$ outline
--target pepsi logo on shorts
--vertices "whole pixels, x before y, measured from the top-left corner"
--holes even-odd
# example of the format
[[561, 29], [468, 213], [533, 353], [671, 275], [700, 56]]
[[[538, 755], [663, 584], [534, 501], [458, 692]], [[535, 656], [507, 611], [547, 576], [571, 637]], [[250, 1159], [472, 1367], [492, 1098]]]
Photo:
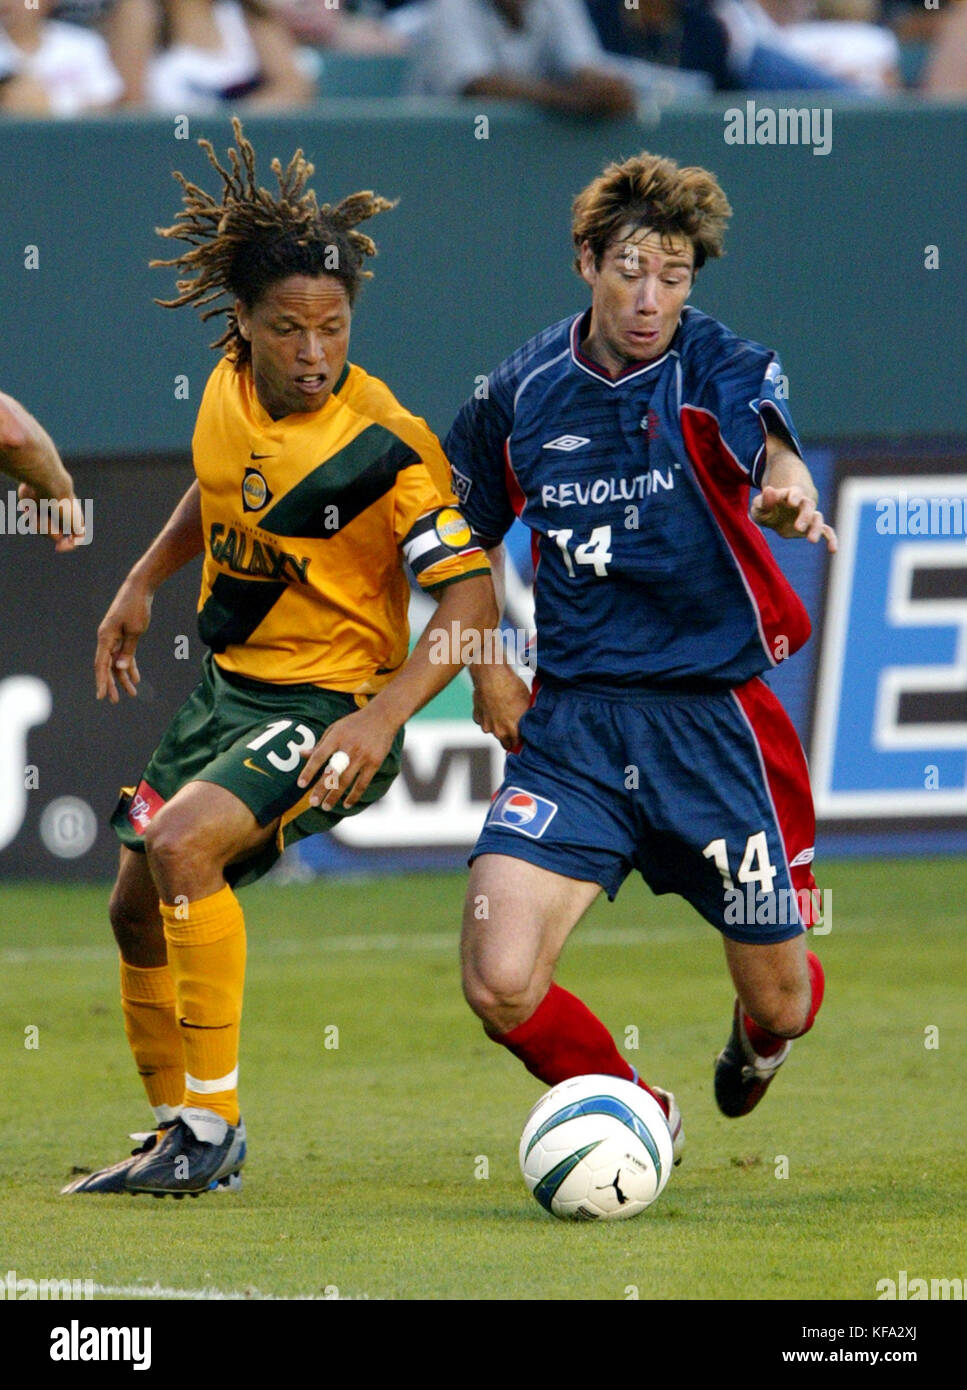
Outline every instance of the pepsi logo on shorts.
[[558, 804], [517, 787], [511, 786], [505, 789], [492, 805], [486, 824], [516, 830], [530, 838], [539, 839], [558, 810]]

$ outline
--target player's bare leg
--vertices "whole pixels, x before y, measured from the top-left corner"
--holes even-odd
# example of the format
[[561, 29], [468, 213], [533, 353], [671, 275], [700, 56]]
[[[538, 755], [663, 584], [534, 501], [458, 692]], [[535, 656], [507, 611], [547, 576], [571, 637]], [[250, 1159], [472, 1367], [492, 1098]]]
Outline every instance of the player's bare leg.
[[66, 1193], [114, 1194], [126, 1191], [126, 1175], [138, 1160], [155, 1146], [160, 1131], [173, 1125], [183, 1105], [185, 1065], [181, 1037], [177, 1024], [174, 983], [167, 965], [167, 953], [158, 895], [145, 855], [122, 846], [118, 873], [109, 904], [110, 922], [119, 948], [121, 999], [125, 1031], [158, 1128], [146, 1134], [131, 1135], [139, 1144], [124, 1160], [75, 1179], [62, 1190]]
[[715, 1062], [715, 1091], [717, 1103], [724, 1114], [734, 1118], [748, 1113], [756, 1106], [789, 1053], [792, 1040], [810, 1030], [823, 998], [824, 978], [818, 958], [807, 950], [805, 933], [784, 942], [757, 945], [724, 939], [726, 958], [737, 994], [732, 1030], [728, 1043]]
[[175, 988], [177, 1023], [185, 1055], [183, 1113], [154, 1149], [136, 1162], [126, 1177], [127, 1191], [178, 1194], [204, 1192], [237, 1175], [245, 1156], [245, 1133], [238, 1109], [238, 1053], [246, 948], [242, 910], [223, 873], [229, 863], [249, 856], [273, 836], [276, 826], [260, 827], [250, 809], [232, 793], [212, 783], [190, 782], [165, 804], [147, 827], [144, 838], [148, 866], [158, 891], [169, 964]]
[[109, 919], [123, 960], [135, 966], [153, 968], [165, 966], [167, 959], [162, 922], [158, 902], [158, 891], [150, 872], [145, 855], [122, 846], [118, 873], [109, 904]]
[[175, 1014], [175, 989], [167, 963], [167, 952], [157, 890], [144, 854], [122, 846], [118, 874], [109, 904], [109, 916], [120, 954], [121, 995], [126, 1035], [157, 1122], [164, 1125], [176, 1118], [182, 1103], [184, 1084], [184, 1059]]
[[[126, 1031], [160, 1128], [128, 1159], [70, 1185], [65, 1192], [105, 1192], [152, 1190], [150, 1168], [176, 1139], [190, 1179], [211, 1168], [205, 1187], [234, 1186], [244, 1153], [244, 1127], [239, 1123], [236, 1086], [238, 1035], [245, 952], [244, 925], [238, 903], [223, 877], [225, 865], [252, 853], [273, 836], [276, 827], [260, 827], [239, 798], [214, 784], [189, 783], [158, 813], [145, 834], [145, 854], [122, 847], [120, 867], [110, 906], [110, 919], [121, 954], [122, 1001]], [[181, 1135], [180, 1114], [187, 1108], [196, 1130]], [[141, 1186], [132, 1188], [136, 1168]]]
[[[259, 827], [251, 813], [231, 794], [211, 784], [191, 783], [157, 814], [145, 837], [146, 854], [122, 847], [119, 871], [110, 906], [111, 924], [121, 952], [122, 998], [126, 1031], [159, 1126], [131, 1157], [71, 1184], [65, 1191], [111, 1193], [131, 1191], [132, 1171], [155, 1158], [175, 1127], [186, 1101], [186, 1075], [202, 1070], [203, 1064], [188, 1062], [183, 1038], [191, 1035], [191, 1022], [177, 1006], [176, 982], [169, 966], [164, 917], [158, 899], [181, 909], [184, 920], [190, 922], [192, 904], [224, 891], [238, 908], [224, 880], [223, 865], [258, 848], [274, 831]], [[228, 950], [216, 940], [200, 947], [229, 970], [217, 971], [213, 989], [216, 997], [226, 974], [234, 977], [227, 992], [240, 994], [244, 961], [244, 929], [229, 921]], [[237, 1170], [244, 1155], [244, 1130], [211, 1111], [209, 1128], [222, 1143], [233, 1170], [212, 1178], [215, 1188], [238, 1185]], [[214, 1004], [200, 979], [194, 982], [203, 1012]], [[213, 1032], [224, 1050], [226, 1028], [216, 1021]], [[194, 1153], [184, 1154], [185, 1142], [179, 1142], [179, 1151], [190, 1170]], [[224, 1101], [225, 1095], [204, 1096], [206, 1111], [211, 1100]], [[184, 944], [176, 943], [172, 954], [185, 955]], [[201, 925], [203, 935], [212, 935], [211, 922]], [[203, 1040], [209, 1031], [204, 1020], [198, 1031]], [[182, 1136], [193, 1147], [196, 1135]], [[221, 1160], [213, 1166], [215, 1174], [224, 1165]]]
[[762, 1028], [778, 1036], [792, 1038], [801, 1033], [809, 1013], [811, 994], [806, 955], [806, 938], [804, 933], [789, 940], [770, 944], [750, 944], [723, 938], [727, 963], [739, 998], [746, 1013]]
[[471, 868], [464, 910], [461, 946], [464, 993], [468, 1003], [494, 1038], [509, 1032], [532, 1016], [550, 988], [556, 963], [570, 933], [602, 889], [596, 884], [560, 876], [526, 861], [501, 855], [485, 854], [476, 858]]
[[509, 1049], [536, 1076], [550, 1086], [577, 1075], [597, 1073], [634, 1080], [655, 1096], [669, 1120], [677, 1162], [682, 1147], [681, 1118], [672, 1095], [644, 1084], [618, 1050], [609, 1032], [579, 999], [553, 982], [553, 973], [568, 936], [602, 889], [596, 883], [568, 878], [519, 859], [497, 854], [482, 854], [472, 864], [464, 911], [461, 947], [464, 994], [470, 1006], [483, 1022], [486, 1034]]
[[144, 839], [151, 873], [162, 902], [173, 902], [176, 897], [185, 897], [190, 902], [209, 896], [226, 887], [224, 869], [229, 864], [249, 856], [273, 838], [276, 832], [277, 822], [265, 827], [260, 826], [249, 808], [233, 793], [213, 783], [195, 781], [188, 783], [157, 813], [146, 830]]

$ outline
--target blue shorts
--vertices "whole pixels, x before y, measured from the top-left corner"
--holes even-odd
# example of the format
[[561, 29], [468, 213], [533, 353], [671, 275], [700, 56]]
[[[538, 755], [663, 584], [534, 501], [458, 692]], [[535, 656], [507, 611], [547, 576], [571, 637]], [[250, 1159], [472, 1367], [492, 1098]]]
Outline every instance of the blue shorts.
[[655, 894], [678, 893], [731, 940], [763, 944], [794, 938], [813, 922], [819, 898], [812, 872], [815, 820], [804, 753], [788, 716], [767, 686], [757, 678], [734, 690], [695, 694], [542, 688], [521, 722], [521, 750], [507, 756], [504, 779], [471, 856], [501, 854], [525, 860], [562, 876], [599, 883], [612, 900], [629, 871], [636, 868]]

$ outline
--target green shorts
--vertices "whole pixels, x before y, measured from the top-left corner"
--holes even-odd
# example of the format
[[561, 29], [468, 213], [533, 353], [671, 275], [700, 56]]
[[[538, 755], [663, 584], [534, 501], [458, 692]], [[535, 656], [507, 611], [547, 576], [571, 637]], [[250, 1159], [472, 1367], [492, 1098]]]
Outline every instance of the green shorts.
[[189, 781], [212, 782], [235, 794], [251, 811], [261, 827], [280, 820], [278, 835], [246, 860], [226, 867], [225, 877], [233, 886], [252, 882], [267, 872], [287, 846], [307, 836], [328, 831], [341, 820], [366, 808], [384, 795], [399, 771], [403, 738], [401, 728], [387, 757], [358, 803], [348, 810], [340, 803], [328, 811], [306, 805], [310, 791], [295, 784], [306, 760], [300, 754], [312, 748], [330, 724], [359, 708], [354, 696], [309, 684], [283, 685], [265, 683], [222, 671], [208, 653], [204, 659], [201, 681], [175, 715], [149, 761], [136, 788], [125, 788], [111, 821], [123, 845], [143, 853], [143, 833], [155, 813]]

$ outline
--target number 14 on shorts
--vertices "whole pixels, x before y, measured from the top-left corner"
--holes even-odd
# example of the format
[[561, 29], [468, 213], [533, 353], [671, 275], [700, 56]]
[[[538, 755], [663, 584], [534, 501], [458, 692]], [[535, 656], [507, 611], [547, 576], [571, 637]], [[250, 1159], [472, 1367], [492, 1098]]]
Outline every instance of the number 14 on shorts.
[[[766, 832], [762, 830], [748, 837], [737, 877], [740, 884], [753, 883], [759, 885], [757, 890], [767, 894], [772, 893], [777, 870], [770, 860]], [[709, 842], [702, 852], [703, 857], [712, 859], [720, 873], [726, 890], [733, 890], [735, 886], [731, 874], [725, 838], [717, 838]]]

